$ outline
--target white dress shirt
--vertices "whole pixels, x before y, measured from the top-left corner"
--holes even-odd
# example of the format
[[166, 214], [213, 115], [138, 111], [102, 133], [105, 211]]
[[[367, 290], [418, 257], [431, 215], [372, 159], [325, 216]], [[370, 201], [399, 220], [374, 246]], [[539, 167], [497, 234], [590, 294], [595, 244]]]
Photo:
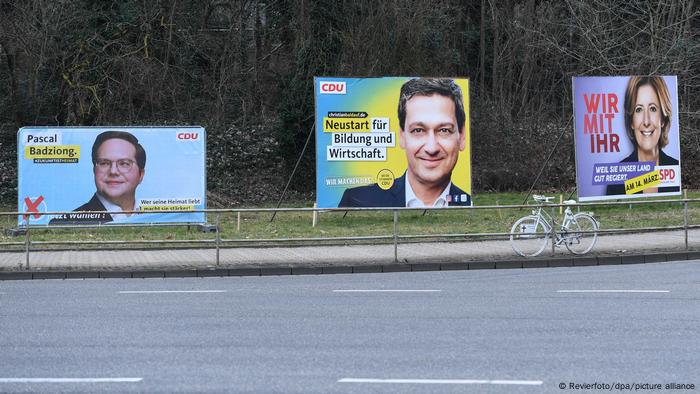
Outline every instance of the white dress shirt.
[[[96, 193], [98, 198], [108, 212], [121, 212], [123, 211], [121, 207], [117, 205], [112, 203], [98, 193]], [[113, 221], [117, 221], [124, 220], [128, 218], [134, 214], [128, 214], [114, 213], [111, 214]], [[138, 211], [140, 208], [138, 200], [135, 200], [133, 211]]]
[[406, 207], [445, 207], [448, 205], [447, 200], [447, 196], [451, 186], [451, 182], [449, 182], [446, 188], [442, 192], [432, 205], [427, 205], [422, 202], [415, 194], [408, 179], [408, 174], [405, 180], [405, 195]]

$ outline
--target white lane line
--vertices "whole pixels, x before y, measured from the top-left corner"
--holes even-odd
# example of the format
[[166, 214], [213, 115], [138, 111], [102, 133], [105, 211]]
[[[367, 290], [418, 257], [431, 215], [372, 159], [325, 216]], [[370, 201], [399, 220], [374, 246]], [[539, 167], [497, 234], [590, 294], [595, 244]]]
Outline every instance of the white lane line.
[[423, 290], [399, 289], [392, 289], [394, 290], [389, 289], [385, 290], [375, 289], [357, 289], [353, 290], [333, 290], [333, 292], [344, 293], [354, 293], [367, 292], [369, 293], [380, 292], [384, 293], [389, 292], [399, 292], [403, 293], [408, 292], [441, 292], [441, 290], [437, 290], [427, 289]]
[[527, 385], [531, 386], [536, 385], [542, 385], [543, 381], [513, 380], [484, 380], [462, 379], [383, 379], [361, 378], [345, 378], [338, 380], [338, 383], [371, 383], [394, 384], [455, 384], [472, 385], [479, 384], [502, 385]]
[[0, 383], [126, 383], [139, 382], [143, 380], [143, 378], [0, 378]]
[[626, 290], [615, 290], [611, 289], [609, 290], [557, 290], [558, 293], [669, 293], [669, 290], [632, 290], [634, 289]]
[[225, 290], [169, 290], [165, 291], [119, 291], [118, 294], [159, 294], [180, 293], [223, 293], [228, 292]]

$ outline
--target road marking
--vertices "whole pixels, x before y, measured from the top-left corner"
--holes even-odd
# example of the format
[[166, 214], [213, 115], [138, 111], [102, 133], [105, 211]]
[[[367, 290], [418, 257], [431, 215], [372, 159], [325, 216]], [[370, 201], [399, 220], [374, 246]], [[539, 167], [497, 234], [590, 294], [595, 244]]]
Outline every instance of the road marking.
[[483, 380], [461, 379], [383, 379], [361, 378], [345, 378], [338, 380], [338, 383], [374, 383], [397, 384], [464, 384], [462, 385], [477, 384], [504, 385], [527, 385], [531, 386], [536, 385], [542, 385], [543, 381], [513, 380]]
[[558, 293], [669, 293], [669, 290], [557, 290]]
[[371, 292], [441, 292], [441, 290], [434, 290], [430, 289], [422, 290], [398, 289], [390, 290], [368, 289], [358, 289], [354, 290], [333, 290], [333, 292], [344, 293], [348, 293]]
[[0, 378], [0, 383], [124, 383], [139, 382], [143, 380], [143, 378]]
[[223, 293], [228, 292], [225, 290], [169, 290], [165, 291], [119, 291], [118, 294], [156, 294], [177, 293]]

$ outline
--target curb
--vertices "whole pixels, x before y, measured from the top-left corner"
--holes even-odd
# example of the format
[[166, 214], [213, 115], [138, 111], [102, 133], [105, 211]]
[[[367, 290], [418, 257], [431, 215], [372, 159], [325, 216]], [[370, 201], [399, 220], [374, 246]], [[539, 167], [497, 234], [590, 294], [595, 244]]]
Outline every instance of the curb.
[[159, 278], [184, 277], [220, 277], [253, 276], [310, 275], [365, 273], [376, 273], [465, 270], [543, 268], [614, 265], [656, 263], [679, 260], [689, 260], [700, 259], [700, 250], [689, 252], [675, 252], [632, 255], [571, 257], [567, 258], [557, 257], [533, 259], [497, 259], [490, 261], [462, 262], [395, 263], [378, 265], [336, 266], [268, 266], [256, 268], [230, 268], [155, 270], [150, 269], [122, 271], [89, 270], [85, 271], [37, 271], [33, 270], [21, 271], [0, 272], [0, 280], [69, 279]]

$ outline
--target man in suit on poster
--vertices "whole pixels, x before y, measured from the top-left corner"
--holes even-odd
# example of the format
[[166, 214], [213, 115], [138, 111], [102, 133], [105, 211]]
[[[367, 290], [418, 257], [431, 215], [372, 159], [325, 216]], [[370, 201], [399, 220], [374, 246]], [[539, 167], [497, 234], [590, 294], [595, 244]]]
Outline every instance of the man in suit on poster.
[[105, 212], [135, 211], [139, 209], [135, 196], [135, 190], [142, 181], [145, 174], [146, 153], [136, 137], [125, 131], [105, 131], [97, 136], [92, 148], [93, 175], [96, 188], [96, 192], [88, 202], [75, 209], [74, 212], [83, 211], [89, 211], [89, 213], [77, 213], [65, 214], [52, 219], [49, 224], [98, 224], [122, 220], [132, 215], [127, 213], [116, 213], [110, 214]]
[[400, 146], [406, 153], [408, 168], [402, 176], [396, 179], [391, 187], [385, 190], [376, 184], [346, 189], [340, 201], [339, 207], [435, 207], [471, 205], [471, 196], [451, 183], [451, 176], [460, 152], [465, 149], [466, 139], [464, 127], [466, 119], [461, 88], [451, 79], [418, 78], [407, 81], [401, 88], [398, 109], [398, 114], [400, 129], [399, 138]]

